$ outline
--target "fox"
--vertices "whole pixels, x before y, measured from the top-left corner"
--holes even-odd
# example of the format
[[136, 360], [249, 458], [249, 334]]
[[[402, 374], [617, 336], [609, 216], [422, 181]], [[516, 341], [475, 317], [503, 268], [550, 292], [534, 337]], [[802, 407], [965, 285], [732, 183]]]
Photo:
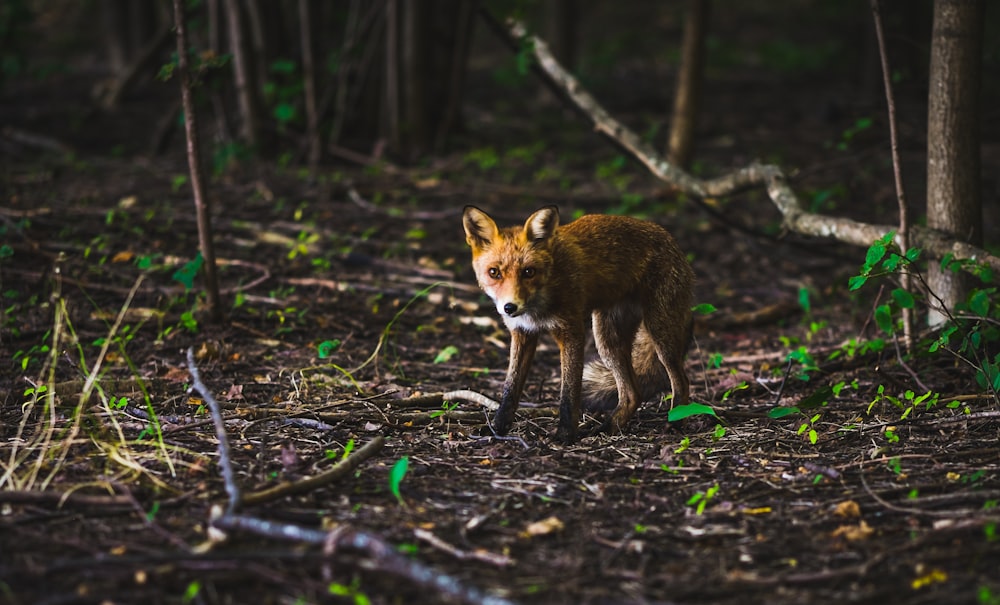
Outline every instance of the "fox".
[[[559, 346], [561, 378], [556, 440], [565, 443], [575, 442], [583, 408], [611, 412], [597, 430], [622, 433], [641, 403], [671, 387], [674, 406], [689, 402], [689, 382], [683, 362], [692, 337], [694, 271], [673, 236], [659, 224], [626, 216], [585, 215], [562, 226], [556, 205], [545, 206], [531, 214], [522, 226], [500, 228], [491, 216], [471, 204], [463, 209], [463, 225], [478, 285], [492, 301], [511, 335], [509, 363], [492, 429], [496, 435], [506, 435], [511, 429], [541, 333], [550, 333]], [[588, 319], [591, 323], [599, 360], [584, 364]]]

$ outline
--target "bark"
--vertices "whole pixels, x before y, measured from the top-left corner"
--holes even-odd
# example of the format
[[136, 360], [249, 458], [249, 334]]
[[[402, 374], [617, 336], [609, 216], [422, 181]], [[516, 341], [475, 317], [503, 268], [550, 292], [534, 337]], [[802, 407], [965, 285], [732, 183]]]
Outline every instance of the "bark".
[[385, 84], [384, 88], [385, 120], [386, 135], [391, 149], [398, 150], [402, 144], [400, 129], [400, 107], [399, 74], [400, 70], [398, 58], [399, 50], [399, 24], [400, 0], [386, 0], [385, 20], [386, 26], [385, 32], [386, 36], [384, 74]]
[[577, 58], [578, 12], [577, 0], [547, 0], [543, 3], [545, 36], [556, 59], [569, 71], [575, 71]]
[[689, 169], [693, 158], [694, 138], [704, 77], [705, 51], [711, 0], [689, 0], [683, 35], [682, 50], [682, 60], [677, 79], [667, 156], [671, 162], [684, 169]]
[[[580, 112], [591, 120], [595, 129], [642, 163], [656, 176], [679, 191], [696, 198], [722, 197], [751, 188], [765, 188], [772, 202], [782, 215], [784, 228], [797, 233], [835, 239], [848, 244], [867, 247], [890, 231], [897, 230], [896, 225], [862, 223], [848, 218], [811, 213], [806, 211], [779, 167], [754, 163], [714, 179], [699, 179], [662, 158], [634, 132], [615, 119], [555, 60], [542, 40], [532, 36], [532, 46], [536, 61], [535, 68], [550, 86], [569, 99]], [[951, 253], [957, 260], [973, 260], [986, 264], [995, 272], [1000, 272], [1000, 258], [978, 247], [934, 229], [912, 226], [909, 245], [921, 248], [927, 254], [937, 259]], [[520, 48], [519, 40], [529, 35], [521, 22], [511, 21], [508, 27], [509, 33], [501, 29], [497, 33], [505, 34], [514, 51]], [[503, 27], [484, 12], [487, 22], [495, 27]]]
[[259, 142], [260, 110], [254, 81], [253, 62], [250, 53], [247, 49], [247, 41], [241, 7], [238, 0], [226, 0], [225, 5], [229, 40], [232, 56], [236, 93], [240, 116], [240, 131], [243, 142], [252, 147], [257, 147]]
[[[952, 235], [955, 239], [977, 245], [982, 243], [982, 219], [980, 189], [980, 116], [979, 87], [981, 72], [985, 3], [981, 0], [936, 0], [934, 4], [934, 20], [931, 51], [928, 108], [927, 180], [927, 212], [928, 226]], [[928, 287], [939, 296], [946, 308], [940, 312], [932, 310], [928, 323], [935, 326], [945, 321], [945, 314], [966, 297], [967, 279], [931, 264], [928, 274]]]
[[448, 134], [459, 128], [460, 109], [464, 90], [467, 58], [469, 54], [478, 0], [463, 0], [459, 4], [454, 23], [455, 38], [450, 59], [450, 74], [447, 84], [447, 94], [444, 112], [437, 126], [437, 132], [435, 138], [435, 151], [443, 153]]
[[321, 152], [319, 130], [319, 119], [316, 98], [316, 80], [313, 53], [310, 0], [299, 0], [299, 18], [301, 37], [301, 43], [303, 78], [303, 89], [307, 126], [306, 134], [308, 143], [308, 164], [310, 172], [315, 174]]
[[394, 150], [411, 162], [428, 149], [428, 108], [426, 104], [425, 80], [428, 62], [428, 45], [431, 41], [427, 31], [428, 11], [432, 7], [409, 2], [403, 2], [398, 5], [400, 10], [401, 42], [401, 57], [399, 75], [402, 114], [400, 139], [403, 146]]
[[195, 205], [200, 247], [204, 262], [203, 266], [205, 287], [211, 321], [218, 322], [222, 319], [214, 246], [212, 236], [210, 205], [206, 195], [201, 163], [196, 114], [194, 107], [190, 71], [187, 55], [188, 48], [186, 26], [184, 15], [184, 0], [173, 0], [178, 58], [178, 73], [180, 84], [187, 145], [187, 155], [192, 189]]

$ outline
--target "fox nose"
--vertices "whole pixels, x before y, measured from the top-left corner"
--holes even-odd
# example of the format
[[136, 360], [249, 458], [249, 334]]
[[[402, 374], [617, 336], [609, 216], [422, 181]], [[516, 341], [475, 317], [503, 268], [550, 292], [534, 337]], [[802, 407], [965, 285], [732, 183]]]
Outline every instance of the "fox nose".
[[504, 305], [503, 309], [506, 314], [512, 316], [518, 309], [517, 305], [511, 302], [509, 302]]

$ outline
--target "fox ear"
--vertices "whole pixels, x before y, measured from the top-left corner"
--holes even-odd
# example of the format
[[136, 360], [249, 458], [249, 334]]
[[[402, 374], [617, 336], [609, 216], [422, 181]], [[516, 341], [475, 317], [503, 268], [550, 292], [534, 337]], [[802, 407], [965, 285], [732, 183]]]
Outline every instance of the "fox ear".
[[499, 231], [495, 222], [491, 217], [481, 210], [471, 205], [465, 207], [463, 215], [463, 224], [466, 235], [466, 240], [469, 246], [475, 249], [486, 247], [499, 236]]
[[535, 241], [547, 239], [552, 236], [559, 224], [559, 215], [558, 208], [554, 205], [550, 205], [542, 208], [531, 215], [527, 220], [524, 226], [525, 232], [529, 241]]

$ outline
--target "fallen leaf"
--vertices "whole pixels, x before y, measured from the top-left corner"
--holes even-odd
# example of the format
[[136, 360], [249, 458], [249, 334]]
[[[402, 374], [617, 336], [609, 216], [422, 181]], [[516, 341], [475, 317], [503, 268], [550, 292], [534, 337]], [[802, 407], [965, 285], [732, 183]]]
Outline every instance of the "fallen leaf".
[[847, 518], [859, 518], [861, 513], [859, 505], [854, 500], [849, 500], [838, 503], [833, 512], [834, 516], [837, 516]]
[[129, 262], [133, 259], [134, 253], [130, 251], [120, 251], [113, 256], [111, 260], [114, 263]]
[[180, 368], [176, 366], [170, 366], [162, 378], [168, 382], [186, 382], [190, 380], [192, 375], [188, 374], [187, 368]]
[[931, 571], [916, 578], [912, 581], [911, 585], [914, 590], [920, 589], [931, 584], [940, 583], [947, 581], [948, 577], [947, 573], [939, 569], [933, 569]]
[[552, 516], [542, 520], [534, 522], [527, 526], [521, 534], [522, 537], [526, 538], [550, 534], [564, 529], [564, 524], [558, 517]]
[[242, 393], [243, 389], [243, 384], [233, 384], [228, 391], [224, 396], [227, 401], [231, 401], [239, 399], [245, 399]]
[[850, 542], [854, 542], [864, 540], [872, 535], [875, 531], [863, 520], [857, 526], [849, 525], [840, 526], [831, 533], [831, 537], [842, 537]]
[[750, 515], [755, 515], [768, 514], [772, 512], [772, 508], [767, 506], [763, 507], [751, 508], [744, 509], [740, 512]]

